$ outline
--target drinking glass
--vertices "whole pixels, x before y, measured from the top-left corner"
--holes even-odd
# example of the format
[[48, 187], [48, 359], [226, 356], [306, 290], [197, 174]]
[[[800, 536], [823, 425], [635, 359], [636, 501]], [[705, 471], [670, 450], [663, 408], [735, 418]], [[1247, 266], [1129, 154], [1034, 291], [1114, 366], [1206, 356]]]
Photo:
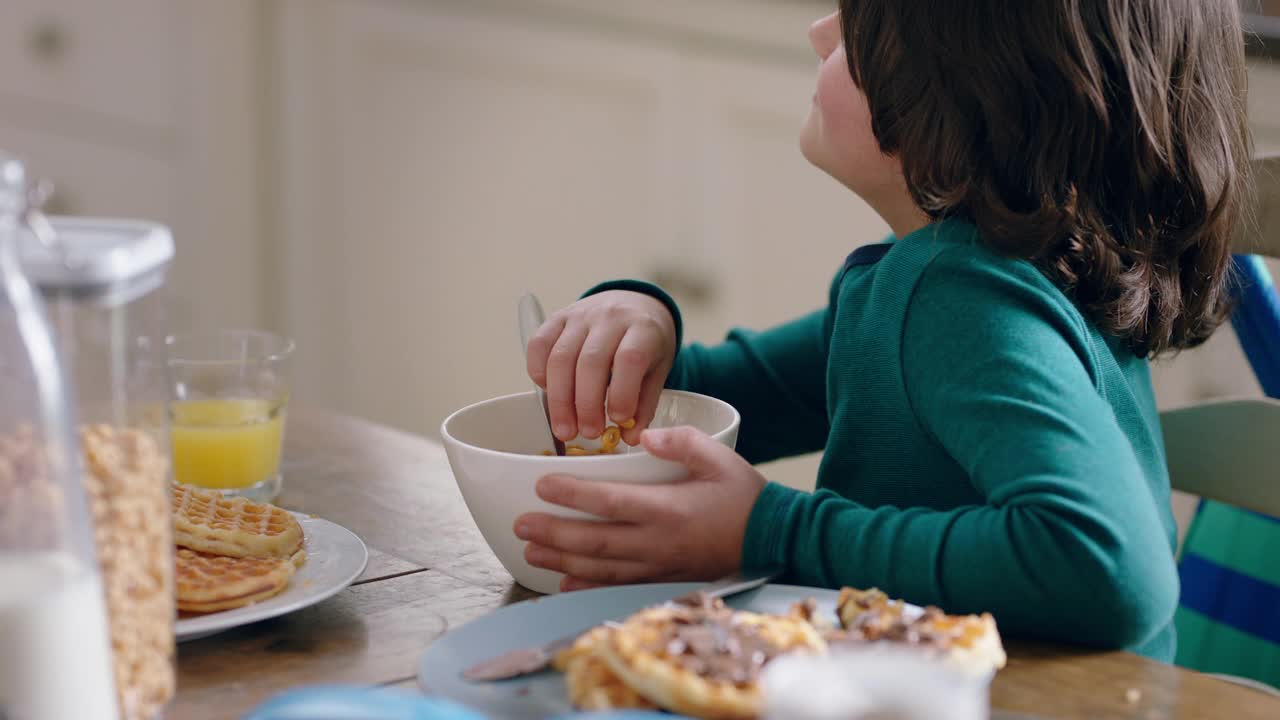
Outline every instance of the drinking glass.
[[290, 383], [290, 363], [295, 344], [287, 338], [261, 331], [225, 330], [214, 332], [171, 336], [165, 340], [171, 389], [169, 407], [173, 469], [175, 481], [261, 502], [271, 502], [281, 491], [280, 461]]

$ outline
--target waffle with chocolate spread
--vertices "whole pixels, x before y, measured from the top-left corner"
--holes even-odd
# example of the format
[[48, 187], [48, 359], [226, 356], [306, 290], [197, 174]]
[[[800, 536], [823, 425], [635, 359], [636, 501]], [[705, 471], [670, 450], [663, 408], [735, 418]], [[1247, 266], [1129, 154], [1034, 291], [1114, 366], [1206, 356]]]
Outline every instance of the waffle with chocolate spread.
[[960, 671], [975, 676], [989, 675], [1005, 665], [1006, 657], [994, 619], [988, 612], [978, 615], [947, 615], [937, 607], [929, 606], [920, 612], [899, 600], [891, 600], [879, 589], [861, 590], [846, 587], [842, 589], [836, 606], [841, 628], [826, 635], [832, 647], [881, 642], [919, 647]]
[[598, 652], [599, 645], [613, 632], [612, 626], [602, 625], [580, 636], [571, 647], [561, 652], [554, 660], [553, 667], [564, 674], [570, 700], [577, 709], [589, 711], [595, 711], [631, 709], [656, 709], [656, 705], [634, 690], [617, 676]]
[[759, 614], [729, 609], [718, 601], [691, 604], [670, 604], [641, 611], [603, 633], [594, 646], [594, 654], [603, 660], [616, 679], [652, 704], [667, 710], [699, 718], [757, 718], [763, 706], [757, 678], [764, 665], [779, 655], [795, 652], [825, 653], [826, 645], [817, 630], [802, 617]]
[[619, 623], [608, 623], [590, 630], [556, 658], [555, 668], [565, 673], [569, 696], [575, 707], [584, 710], [660, 708], [693, 717], [737, 720], [759, 717], [763, 702], [757, 678], [765, 665], [778, 656], [794, 652], [823, 653], [842, 646], [887, 643], [919, 647], [963, 671], [979, 675], [990, 673], [1003, 666], [1006, 658], [991, 615], [948, 616], [936, 608], [918, 609], [890, 599], [881, 590], [842, 589], [837, 606], [838, 626], [821, 616], [813, 599], [796, 605], [785, 615], [768, 615], [729, 609], [721, 601], [697, 598], [646, 609]]

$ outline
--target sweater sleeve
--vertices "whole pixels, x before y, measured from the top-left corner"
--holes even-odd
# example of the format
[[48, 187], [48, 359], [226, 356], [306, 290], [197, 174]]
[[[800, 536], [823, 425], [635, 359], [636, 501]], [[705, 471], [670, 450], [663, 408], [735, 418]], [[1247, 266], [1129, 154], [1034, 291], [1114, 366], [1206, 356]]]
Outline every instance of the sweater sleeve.
[[[826, 410], [825, 382], [830, 323], [829, 311], [820, 310], [767, 330], [755, 331], [738, 328], [730, 331], [724, 341], [715, 345], [691, 344], [680, 347], [665, 387], [686, 390], [718, 398], [736, 407], [742, 418], [736, 450], [752, 464], [823, 449], [830, 428]], [[616, 289], [647, 293], [662, 302], [672, 311], [678, 331], [682, 326], [679, 311], [669, 295], [656, 286], [636, 281], [619, 281], [595, 286], [586, 295]]]
[[901, 336], [902, 379], [920, 427], [962, 466], [986, 503], [942, 511], [923, 508], [865, 507], [828, 491], [809, 494], [769, 485], [749, 518], [744, 565], [784, 564], [800, 582], [822, 585], [876, 586], [914, 602], [935, 604], [956, 612], [992, 611], [1001, 627], [1015, 633], [1110, 647], [1141, 647], [1167, 625], [1176, 607], [1179, 581], [1153, 496], [1130, 444], [1093, 380], [1087, 328], [1061, 297], [1045, 290], [1045, 279], [1027, 265], [976, 258], [977, 248], [952, 248], [938, 255], [920, 276], [908, 307]]

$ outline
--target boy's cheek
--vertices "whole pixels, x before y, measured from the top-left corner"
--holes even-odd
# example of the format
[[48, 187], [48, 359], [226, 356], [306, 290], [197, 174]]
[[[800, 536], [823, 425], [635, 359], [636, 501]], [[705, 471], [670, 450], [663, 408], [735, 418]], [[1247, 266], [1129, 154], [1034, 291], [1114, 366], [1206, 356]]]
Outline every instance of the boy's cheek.
[[885, 184], [890, 168], [884, 163], [876, 162], [881, 156], [879, 145], [872, 130], [870, 114], [865, 95], [853, 82], [841, 51], [824, 62], [819, 74], [814, 103], [802, 132], [800, 146], [805, 158], [856, 192], [877, 188]]
[[853, 82], [842, 50], [826, 60], [820, 68], [815, 96], [815, 104], [822, 117], [823, 124], [831, 136], [852, 139], [860, 135], [871, 135], [869, 111], [864, 93]]

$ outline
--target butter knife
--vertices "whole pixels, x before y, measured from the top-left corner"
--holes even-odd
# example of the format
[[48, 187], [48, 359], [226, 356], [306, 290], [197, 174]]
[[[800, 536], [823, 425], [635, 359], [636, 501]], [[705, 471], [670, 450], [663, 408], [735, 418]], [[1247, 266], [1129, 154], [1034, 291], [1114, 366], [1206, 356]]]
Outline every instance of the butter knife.
[[[599, 623], [585, 627], [580, 631], [561, 637], [541, 646], [523, 648], [507, 652], [467, 668], [462, 674], [463, 678], [472, 682], [485, 682], [510, 679], [538, 672], [546, 668], [558, 653], [572, 645], [576, 638]], [[779, 574], [779, 570], [775, 568], [748, 574], [734, 574], [717, 580], [686, 595], [673, 598], [667, 602], [697, 606], [713, 598], [725, 598], [757, 588], [767, 583]]]
[[[527, 349], [530, 340], [545, 321], [545, 315], [542, 307], [536, 296], [527, 291], [518, 303], [518, 315], [522, 352], [527, 359]], [[556, 436], [552, 427], [546, 392], [542, 387], [535, 384], [537, 398], [542, 407], [554, 450], [557, 456], [566, 456], [565, 443]]]

